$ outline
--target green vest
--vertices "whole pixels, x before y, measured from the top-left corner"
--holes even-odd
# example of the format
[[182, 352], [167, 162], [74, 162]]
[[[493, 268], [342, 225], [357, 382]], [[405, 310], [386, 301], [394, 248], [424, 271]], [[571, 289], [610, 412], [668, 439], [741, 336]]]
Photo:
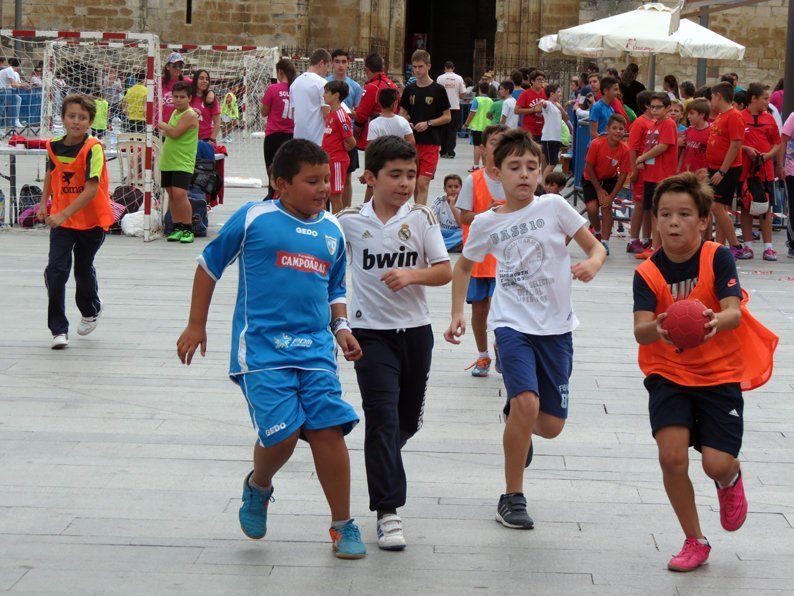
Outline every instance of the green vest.
[[478, 105], [475, 117], [471, 121], [469, 126], [470, 130], [479, 131], [483, 131], [489, 124], [487, 117], [487, 115], [493, 103], [492, 99], [486, 96], [477, 96], [476, 99]]
[[[104, 131], [108, 129], [108, 116], [109, 104], [106, 100], [100, 99], [95, 99], [96, 114], [92, 126], [93, 130]], [[120, 131], [114, 131], [117, 133]]]
[[[163, 145], [159, 167], [161, 171], [174, 171], [190, 173], [194, 172], [198, 140], [198, 124], [197, 124], [177, 138], [167, 136]], [[189, 108], [181, 113], [174, 111], [169, 120], [168, 124], [175, 127], [183, 116], [189, 112], [192, 108]]]

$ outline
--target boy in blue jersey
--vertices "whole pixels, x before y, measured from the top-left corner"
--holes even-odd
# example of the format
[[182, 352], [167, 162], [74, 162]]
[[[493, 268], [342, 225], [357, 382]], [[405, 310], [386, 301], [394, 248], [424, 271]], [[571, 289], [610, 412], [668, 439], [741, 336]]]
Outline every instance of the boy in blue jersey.
[[343, 400], [334, 354], [334, 335], [347, 360], [357, 360], [363, 355], [346, 319], [345, 278], [346, 259], [344, 235], [336, 219], [323, 209], [328, 198], [330, 173], [327, 154], [318, 146], [307, 140], [288, 140], [275, 155], [272, 172], [280, 200], [248, 203], [236, 212], [198, 258], [189, 322], [177, 343], [179, 359], [188, 366], [197, 348], [206, 354], [206, 324], [212, 293], [225, 268], [239, 258], [238, 292], [233, 320], [230, 377], [242, 389], [258, 437], [253, 456], [254, 470], [245, 478], [239, 518], [243, 533], [257, 540], [266, 534], [267, 509], [273, 493], [272, 477], [290, 459], [299, 437], [309, 441], [319, 479], [331, 509], [333, 549], [337, 557], [355, 559], [367, 555], [358, 527], [350, 517], [350, 464], [344, 437], [359, 421], [354, 409]]

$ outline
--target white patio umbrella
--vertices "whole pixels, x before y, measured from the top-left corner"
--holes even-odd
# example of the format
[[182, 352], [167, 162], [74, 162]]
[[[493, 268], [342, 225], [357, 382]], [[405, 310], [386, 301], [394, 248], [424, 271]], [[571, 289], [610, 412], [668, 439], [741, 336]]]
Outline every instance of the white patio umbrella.
[[560, 51], [569, 55], [594, 57], [603, 56], [617, 56], [624, 52], [632, 54], [678, 54], [684, 57], [740, 60], [744, 57], [745, 47], [687, 19], [681, 19], [678, 29], [673, 34], [669, 33], [674, 10], [660, 3], [649, 3], [641, 6], [635, 10], [580, 25], [559, 31], [557, 35], [547, 35], [539, 40], [539, 48], [546, 52]]

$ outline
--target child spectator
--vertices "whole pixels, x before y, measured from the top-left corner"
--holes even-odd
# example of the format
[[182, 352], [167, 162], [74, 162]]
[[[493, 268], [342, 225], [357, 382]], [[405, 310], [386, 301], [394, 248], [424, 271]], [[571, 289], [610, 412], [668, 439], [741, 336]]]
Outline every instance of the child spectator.
[[199, 140], [212, 143], [216, 142], [220, 129], [220, 103], [217, 98], [215, 92], [211, 90], [211, 81], [209, 71], [200, 68], [195, 74], [191, 89], [192, 97], [190, 106], [196, 111], [199, 123]]
[[666, 75], [663, 79], [663, 90], [668, 96], [671, 101], [679, 99], [679, 90], [677, 80], [674, 75]]
[[562, 128], [567, 126], [569, 116], [561, 104], [562, 96], [562, 90], [559, 85], [552, 83], [544, 88], [547, 99], [541, 104], [544, 123], [541, 136], [541, 144], [545, 165], [543, 172], [543, 177], [553, 171], [559, 162], [559, 156], [562, 145]]
[[426, 205], [408, 205], [416, 178], [416, 149], [400, 137], [388, 136], [369, 143], [365, 155], [365, 176], [374, 193], [371, 202], [341, 211], [338, 218], [348, 246], [353, 288], [351, 311], [356, 313], [351, 327], [364, 355], [354, 364], [365, 416], [364, 454], [371, 511], [377, 511], [377, 536], [379, 548], [389, 551], [405, 549], [406, 543], [398, 510], [406, 504], [407, 481], [400, 451], [421, 426], [433, 347], [433, 337], [425, 287], [446, 285], [451, 279], [449, 260], [437, 219]]
[[[700, 527], [693, 488], [688, 472], [690, 446], [701, 452], [703, 470], [716, 485], [721, 525], [726, 531], [737, 531], [745, 521], [748, 507], [738, 455], [742, 445], [744, 404], [742, 392], [762, 385], [771, 377], [773, 354], [779, 339], [752, 316], [746, 307], [747, 295], [740, 286], [735, 263], [728, 249], [716, 243], [702, 241], [710, 210], [711, 190], [691, 173], [683, 173], [660, 182], [655, 192], [653, 207], [661, 237], [661, 248], [637, 268], [634, 277], [634, 334], [639, 347], [639, 362], [648, 392], [651, 431], [657, 443], [665, 490], [685, 536], [684, 548], [667, 563], [670, 571], [691, 571], [707, 561], [711, 548]], [[686, 299], [702, 301], [706, 308], [703, 324], [708, 333], [704, 345], [682, 351], [674, 347], [662, 326], [667, 310], [673, 303]]]
[[684, 115], [684, 110], [682, 101], [678, 100], [672, 100], [668, 112], [668, 116], [676, 125], [678, 134], [682, 138], [683, 133], [686, 131], [686, 127], [682, 122]]
[[523, 129], [528, 131], [536, 142], [540, 144], [544, 122], [542, 112], [543, 105], [542, 102], [547, 99], [544, 89], [545, 79], [545, 73], [536, 69], [529, 76], [530, 87], [522, 92], [517, 101], [515, 113], [524, 116], [521, 125]]
[[[66, 284], [69, 277], [74, 254], [74, 273], [76, 285], [76, 304], [82, 315], [77, 331], [78, 335], [87, 335], [96, 328], [103, 305], [98, 295], [98, 283], [93, 263], [96, 254], [103, 243], [106, 231], [115, 220], [110, 206], [109, 177], [104, 153], [100, 141], [89, 134], [96, 112], [94, 101], [84, 95], [72, 94], [63, 99], [61, 114], [66, 134], [47, 140], [47, 164], [41, 201], [36, 218], [50, 226], [49, 259], [44, 273], [48, 296], [48, 326], [52, 335], [51, 349], [62, 349], [68, 346], [69, 325], [65, 308]], [[48, 210], [49, 199], [53, 202]]]
[[342, 108], [341, 103], [347, 97], [348, 91], [347, 85], [344, 81], [334, 80], [325, 85], [323, 100], [330, 110], [326, 118], [322, 147], [329, 155], [331, 176], [331, 192], [330, 199], [333, 214], [344, 209], [343, 195], [350, 158], [348, 153], [355, 147], [356, 143], [353, 133], [352, 123], [346, 111]]
[[276, 153], [283, 144], [293, 138], [294, 126], [290, 96], [290, 87], [296, 76], [296, 68], [290, 59], [282, 58], [276, 64], [277, 83], [269, 85], [262, 99], [261, 112], [262, 117], [267, 119], [263, 149], [265, 163], [268, 174], [268, 197], [272, 197], [275, 189], [272, 183], [271, 168]]
[[367, 555], [356, 522], [350, 516], [350, 463], [344, 437], [359, 421], [353, 408], [343, 400], [335, 356], [334, 337], [347, 361], [359, 360], [362, 352], [350, 329], [345, 302], [345, 239], [337, 220], [323, 211], [329, 171], [327, 154], [310, 140], [291, 140], [277, 154], [272, 169], [279, 200], [247, 203], [224, 224], [220, 233], [200, 254], [194, 280], [189, 322], [176, 344], [180, 361], [189, 366], [197, 349], [204, 355], [207, 347], [206, 325], [213, 292], [225, 269], [239, 257], [239, 285], [232, 325], [232, 344], [229, 375], [243, 392], [257, 437], [253, 459], [253, 470], [245, 476], [239, 520], [243, 533], [254, 540], [266, 536], [268, 508], [273, 496], [273, 477], [290, 459], [300, 436], [309, 442], [316, 471], [331, 511], [332, 550], [339, 559], [358, 559]]
[[[612, 207], [614, 199], [622, 188], [632, 168], [628, 145], [622, 141], [626, 126], [625, 118], [618, 114], [613, 114], [608, 121], [606, 135], [595, 138], [589, 146], [585, 161], [582, 188], [589, 220], [595, 232], [596, 239], [600, 241], [609, 255], [609, 242], [613, 222]], [[602, 216], [599, 222], [599, 210]]]
[[148, 91], [144, 83], [146, 79], [146, 74], [142, 71], [135, 72], [135, 84], [128, 89], [123, 97], [121, 104], [125, 115], [126, 127], [126, 131], [134, 133], [144, 133], [146, 130], [146, 107]]
[[[110, 105], [107, 100], [97, 96], [93, 98], [96, 112], [92, 125], [92, 135], [101, 139], [106, 133], [108, 129], [108, 122]], [[115, 135], [121, 131], [114, 131]]]
[[487, 125], [491, 125], [499, 123], [501, 119], [501, 112], [505, 97], [501, 83], [497, 93], [497, 99], [494, 100], [487, 114]]
[[709, 124], [710, 106], [707, 100], [700, 98], [692, 100], [689, 104], [687, 115], [690, 124], [685, 133], [685, 141], [684, 148], [680, 155], [679, 168], [680, 172], [688, 171], [696, 173], [707, 168], [706, 153], [709, 136]]
[[398, 91], [388, 87], [380, 90], [378, 100], [380, 107], [380, 116], [370, 121], [366, 141], [368, 142], [384, 136], [391, 135], [401, 137], [412, 145], [415, 145], [415, 138], [409, 122], [403, 117], [396, 113], [399, 107]]
[[555, 194], [560, 195], [565, 187], [567, 181], [566, 176], [563, 172], [553, 171], [546, 175], [544, 179], [543, 185], [546, 191], [546, 194]]
[[237, 95], [234, 91], [237, 87], [232, 87], [225, 95], [221, 105], [221, 112], [220, 114], [222, 143], [229, 144], [232, 140], [230, 134], [232, 130], [236, 127], [239, 119], [239, 107]]
[[485, 81], [478, 84], [478, 94], [471, 104], [471, 108], [463, 128], [468, 128], [471, 132], [474, 149], [473, 158], [473, 166], [467, 171], [472, 172], [482, 166], [479, 165], [483, 162], [483, 149], [482, 132], [488, 125], [488, 120], [487, 116], [493, 102], [493, 100], [487, 96], [491, 85]]
[[167, 123], [174, 110], [172, 95], [172, 89], [174, 84], [178, 82], [184, 82], [192, 86], [192, 79], [183, 76], [183, 72], [185, 64], [182, 55], [177, 52], [172, 52], [168, 55], [161, 83], [163, 97], [162, 102], [162, 113], [161, 115], [163, 122]]
[[589, 112], [590, 128], [590, 137], [594, 138], [605, 133], [610, 116], [616, 112], [611, 104], [615, 101], [619, 92], [620, 88], [618, 80], [608, 76], [600, 80], [600, 88], [603, 94], [599, 100], [591, 107]]
[[[484, 212], [505, 201], [504, 191], [501, 182], [494, 174], [494, 151], [500, 138], [508, 129], [503, 125], [495, 125], [484, 129], [485, 167], [477, 170], [465, 179], [456, 206], [460, 210], [464, 247], [468, 236], [470, 227], [476, 215]], [[471, 305], [471, 325], [478, 353], [476, 360], [469, 368], [473, 377], [487, 377], [490, 371], [491, 359], [488, 346], [487, 322], [491, 299], [495, 287], [496, 263], [492, 256], [486, 255], [481, 263], [474, 264], [465, 301]]]
[[455, 206], [462, 187], [462, 179], [456, 174], [448, 174], [444, 179], [444, 195], [437, 197], [430, 207], [439, 222], [443, 239], [448, 252], [460, 252], [462, 245], [462, 232], [460, 216], [460, 210]]
[[[571, 277], [587, 282], [592, 280], [607, 258], [603, 248], [588, 230], [584, 218], [562, 197], [555, 195], [534, 196], [540, 173], [540, 149], [526, 131], [514, 129], [503, 134], [495, 150], [494, 165], [498, 168], [507, 202], [474, 218], [468, 240], [453, 272], [451, 324], [443, 335], [448, 342], [458, 345], [465, 330], [464, 301], [473, 265], [492, 253], [498, 265], [496, 273], [499, 278], [487, 326], [495, 332], [500, 365], [506, 389], [506, 404], [503, 411], [507, 420], [503, 438], [506, 488], [497, 505], [496, 520], [508, 528], [529, 529], [534, 527], [523, 492], [524, 468], [532, 461], [532, 433], [547, 438], [557, 437], [564, 428], [569, 402], [569, 383], [573, 362], [572, 332], [578, 325], [571, 299]], [[566, 237], [572, 237], [587, 255], [587, 259], [572, 266], [566, 244]]]
[[646, 90], [641, 92], [637, 95], [637, 102], [640, 112], [629, 132], [629, 142], [630, 156], [633, 167], [631, 181], [634, 206], [630, 223], [630, 240], [627, 246], [627, 253], [642, 254], [650, 244], [650, 211], [643, 208], [644, 200], [644, 168], [638, 168], [636, 162], [637, 156], [643, 152], [645, 145], [645, 138], [648, 132], [654, 125], [654, 119], [649, 104], [652, 93]]
[[191, 85], [184, 81], [178, 81], [172, 86], [171, 95], [174, 109], [168, 122], [158, 122], [158, 128], [166, 137], [162, 149], [159, 165], [161, 172], [161, 187], [167, 191], [174, 230], [167, 238], [168, 242], [192, 243], [194, 239], [192, 224], [192, 209], [188, 197], [188, 192], [195, 168], [195, 161], [198, 143], [198, 116], [190, 106], [191, 94]]
[[510, 128], [515, 128], [520, 126], [520, 117], [516, 114], [515, 110], [517, 102], [513, 95], [513, 89], [512, 82], [508, 81], [504, 81], [502, 84], [503, 91], [500, 90], [500, 95], [504, 93], [504, 100], [502, 105], [500, 117], [496, 123], [502, 124]]

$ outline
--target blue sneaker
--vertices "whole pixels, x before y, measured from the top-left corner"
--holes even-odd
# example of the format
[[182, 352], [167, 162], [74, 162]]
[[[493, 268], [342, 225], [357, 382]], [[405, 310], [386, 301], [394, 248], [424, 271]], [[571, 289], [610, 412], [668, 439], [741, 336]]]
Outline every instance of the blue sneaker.
[[366, 547], [362, 540], [358, 527], [351, 518], [342, 528], [338, 529], [331, 527], [329, 532], [333, 542], [332, 545], [335, 556], [342, 559], [358, 559], [363, 558], [367, 555]]
[[249, 481], [253, 473], [253, 470], [245, 477], [242, 499], [242, 503], [239, 513], [239, 519], [242, 531], [248, 537], [252, 539], [261, 539], [266, 535], [267, 527], [267, 514], [269, 503], [274, 500], [272, 496], [274, 490], [272, 486], [268, 492], [264, 493], [250, 485]]
[[471, 375], [475, 377], [487, 377], [490, 371], [491, 359], [488, 357], [478, 357], [477, 360], [464, 370], [472, 370]]

